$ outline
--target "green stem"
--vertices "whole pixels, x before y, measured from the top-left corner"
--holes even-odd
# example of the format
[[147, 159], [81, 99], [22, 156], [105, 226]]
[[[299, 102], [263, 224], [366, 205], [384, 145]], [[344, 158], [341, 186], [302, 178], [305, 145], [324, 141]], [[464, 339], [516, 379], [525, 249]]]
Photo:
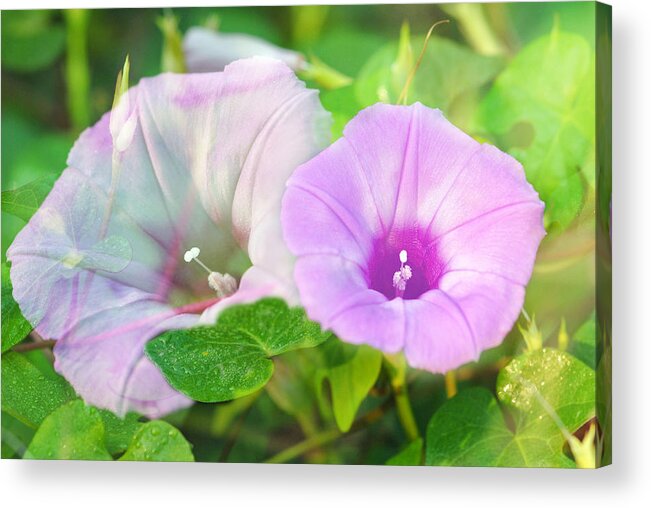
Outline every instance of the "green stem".
[[[278, 453], [265, 461], [265, 463], [283, 463], [288, 462], [315, 449], [331, 442], [344, 435], [344, 434], [336, 428], [325, 430], [313, 435], [302, 441]], [[352, 434], [370, 425], [382, 417], [389, 406], [390, 399], [387, 399], [381, 406], [377, 407], [355, 421], [346, 435]]]
[[495, 56], [507, 54], [508, 48], [494, 31], [484, 12], [483, 4], [464, 3], [462, 4], [453, 4], [442, 7], [445, 11], [456, 19], [460, 26], [461, 31], [472, 48], [479, 53], [488, 56]]
[[313, 449], [333, 441], [343, 434], [337, 429], [328, 429], [312, 436], [282, 451], [265, 461], [265, 463], [274, 463], [276, 464], [288, 462], [308, 452]]
[[446, 395], [448, 399], [453, 398], [457, 393], [457, 382], [456, 373], [453, 369], [445, 374], [445, 383]]
[[401, 423], [410, 442], [420, 438], [419, 432], [411, 405], [406, 386], [401, 386], [399, 387], [394, 387], [394, 395], [398, 416]]
[[420, 437], [419, 430], [413, 412], [407, 389], [406, 375], [407, 369], [405, 360], [402, 355], [385, 355], [385, 360], [386, 370], [390, 378], [392, 388], [399, 420], [409, 440], [414, 441]]
[[219, 456], [219, 462], [227, 462], [230, 454], [236, 443], [247, 417], [253, 408], [254, 404], [262, 390], [258, 390], [250, 400], [250, 403], [242, 413], [239, 418], [236, 424], [233, 428]]
[[90, 75], [87, 51], [87, 41], [88, 11], [81, 9], [64, 10], [67, 32], [67, 46], [65, 76], [66, 78], [68, 110], [73, 130], [78, 133], [88, 126], [90, 121], [89, 96]]
[[51, 340], [45, 340], [38, 342], [22, 343], [15, 346], [12, 349], [17, 352], [25, 352], [34, 350], [52, 348], [57, 341]]

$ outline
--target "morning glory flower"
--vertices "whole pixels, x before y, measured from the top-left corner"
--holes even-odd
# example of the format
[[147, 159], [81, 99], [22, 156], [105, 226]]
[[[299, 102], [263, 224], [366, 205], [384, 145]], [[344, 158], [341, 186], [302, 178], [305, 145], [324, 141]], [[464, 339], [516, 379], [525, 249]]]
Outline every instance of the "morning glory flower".
[[224, 33], [201, 27], [192, 27], [186, 34], [183, 40], [183, 50], [185, 61], [185, 65], [189, 72], [208, 72], [221, 71], [228, 64], [236, 60], [256, 56], [262, 56], [281, 60], [296, 72], [303, 79], [313, 81], [323, 88], [329, 90], [351, 85], [352, 79], [342, 74], [313, 56], [308, 63], [301, 53], [276, 46], [262, 39], [247, 34], [233, 33]]
[[521, 309], [539, 244], [544, 235], [543, 205], [516, 160], [491, 145], [480, 144], [448, 122], [440, 112], [417, 103], [409, 107], [378, 104], [362, 111], [346, 126], [343, 137], [294, 172], [283, 200], [282, 221], [287, 244], [296, 257], [295, 280], [308, 315], [349, 343], [368, 344], [391, 354], [403, 350], [410, 365], [437, 373], [445, 372], [477, 358], [482, 350], [498, 345], [511, 329]]
[[25, 316], [42, 336], [58, 340], [54, 348], [55, 367], [87, 402], [122, 415], [129, 409], [154, 418], [192, 403], [189, 399], [172, 389], [143, 352], [144, 343], [166, 330], [213, 322], [221, 307], [273, 294], [295, 302], [296, 292], [292, 277], [294, 259], [282, 240], [280, 206], [286, 180], [296, 166], [312, 157], [329, 142], [330, 116], [321, 108], [316, 90], [308, 90], [282, 62], [257, 57], [230, 64], [224, 72], [188, 75], [166, 74], [143, 80], [121, 97], [116, 108], [80, 136], [69, 155], [68, 166], [37, 213], [16, 238], [8, 253], [15, 298]]
[[205, 72], [220, 71], [227, 65], [235, 60], [257, 56], [263, 56], [280, 60], [284, 62], [295, 71], [304, 69], [305, 59], [301, 53], [276, 46], [260, 38], [241, 33], [225, 33], [201, 27], [192, 27], [186, 33], [183, 40], [183, 50], [186, 66], [189, 72]]

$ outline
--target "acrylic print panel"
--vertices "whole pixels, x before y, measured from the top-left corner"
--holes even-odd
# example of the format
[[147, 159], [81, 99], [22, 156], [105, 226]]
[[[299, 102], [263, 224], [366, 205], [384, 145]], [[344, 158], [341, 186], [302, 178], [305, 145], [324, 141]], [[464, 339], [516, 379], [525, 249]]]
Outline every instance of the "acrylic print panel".
[[542, 3], [5, 11], [2, 16], [2, 458], [41, 459], [239, 462], [590, 468], [610, 464], [611, 253], [610, 7], [591, 2]]

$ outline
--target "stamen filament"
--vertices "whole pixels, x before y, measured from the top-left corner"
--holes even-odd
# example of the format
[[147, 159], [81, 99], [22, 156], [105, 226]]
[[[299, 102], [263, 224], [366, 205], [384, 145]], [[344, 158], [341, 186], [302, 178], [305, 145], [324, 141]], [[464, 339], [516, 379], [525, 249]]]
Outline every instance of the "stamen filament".
[[200, 265], [208, 274], [208, 284], [216, 293], [219, 298], [227, 297], [235, 293], [237, 290], [238, 285], [236, 279], [227, 273], [222, 274], [218, 272], [209, 269], [198, 257], [200, 253], [200, 249], [197, 247], [193, 247], [184, 253], [184, 261], [187, 263], [194, 261]]
[[212, 274], [212, 270], [211, 270], [197, 257], [196, 256], [193, 260], [199, 264], [208, 274]]

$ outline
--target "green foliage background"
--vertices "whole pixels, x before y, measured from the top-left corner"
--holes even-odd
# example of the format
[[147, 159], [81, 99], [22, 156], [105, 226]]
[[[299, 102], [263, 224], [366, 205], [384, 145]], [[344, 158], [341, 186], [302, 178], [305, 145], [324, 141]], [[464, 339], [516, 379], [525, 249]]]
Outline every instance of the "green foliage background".
[[[31, 348], [29, 329], [12, 297], [6, 263], [2, 269], [2, 457], [257, 462], [322, 462], [347, 464], [557, 466], [583, 465], [578, 446], [597, 414], [596, 375], [605, 380], [610, 352], [595, 314], [595, 4], [572, 2], [539, 4], [337, 6], [173, 9], [173, 13], [150, 9], [74, 11], [4, 11], [2, 19], [2, 261], [12, 240], [38, 207], [65, 166], [66, 156], [78, 134], [111, 107], [116, 75], [129, 53], [132, 81], [160, 73], [170, 48], [156, 21], [165, 14], [175, 16], [181, 33], [193, 26], [218, 24], [221, 31], [246, 33], [304, 53], [351, 78], [348, 85], [331, 90], [323, 80], [306, 77], [308, 85], [320, 89], [322, 104], [334, 114], [333, 138], [360, 109], [379, 101], [396, 103], [421, 49], [429, 26], [445, 18], [451, 22], [437, 27], [407, 94], [407, 103], [417, 101], [442, 110], [451, 121], [478, 139], [491, 142], [520, 160], [546, 205], [545, 224], [548, 234], [542, 244], [524, 307], [529, 313], [498, 348], [485, 352], [477, 363], [456, 370], [456, 397], [451, 379], [405, 368], [398, 358], [385, 358], [372, 348], [347, 346], [305, 321], [302, 312], [272, 300], [224, 314], [215, 328], [182, 334], [166, 334], [152, 341], [146, 350], [176, 388], [198, 401], [193, 407], [151, 423], [132, 413], [122, 420], [106, 411], [85, 406], [65, 380], [55, 373], [49, 348]], [[609, 462], [607, 402], [603, 404], [593, 452], [597, 464]], [[279, 317], [273, 328], [260, 328], [260, 318], [270, 309]], [[215, 363], [225, 366], [232, 379], [208, 377]], [[233, 341], [229, 350], [209, 346], [215, 336]], [[400, 408], [406, 399], [413, 409], [413, 422], [406, 421]], [[157, 353], [163, 348], [176, 364], [172, 369]], [[260, 338], [253, 346], [240, 327]], [[206, 350], [198, 362], [197, 348]]]

